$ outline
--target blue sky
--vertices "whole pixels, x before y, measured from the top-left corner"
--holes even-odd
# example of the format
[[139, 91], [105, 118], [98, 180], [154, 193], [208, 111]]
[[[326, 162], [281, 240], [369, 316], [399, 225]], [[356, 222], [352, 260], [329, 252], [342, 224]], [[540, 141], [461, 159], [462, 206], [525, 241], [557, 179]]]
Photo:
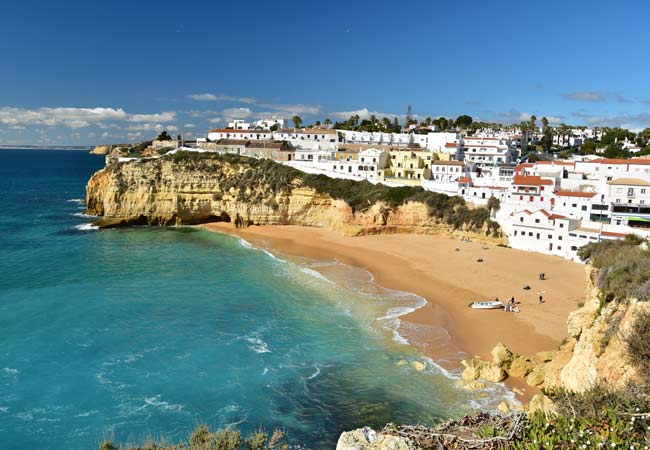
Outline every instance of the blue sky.
[[62, 2], [18, 0], [2, 2], [0, 39], [0, 144], [90, 144], [150, 138], [162, 129], [198, 136], [232, 118], [254, 119], [265, 115], [300, 115], [307, 122], [328, 117], [335, 121], [352, 113], [404, 116], [409, 103], [418, 117], [455, 116], [466, 113], [478, 119], [511, 123], [526, 119], [532, 114], [549, 117], [553, 123], [650, 128], [650, 38], [645, 28], [650, 9], [648, 2], [562, 1], [351, 1], [337, 2], [281, 1], [277, 2], [157, 1], [116, 0], [102, 3], [74, 0]]

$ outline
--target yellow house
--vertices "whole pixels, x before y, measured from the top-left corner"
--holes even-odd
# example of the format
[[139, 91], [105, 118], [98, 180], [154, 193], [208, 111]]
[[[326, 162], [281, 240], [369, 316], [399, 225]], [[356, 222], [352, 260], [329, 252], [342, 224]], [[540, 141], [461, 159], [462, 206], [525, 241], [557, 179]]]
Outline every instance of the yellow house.
[[389, 167], [379, 173], [380, 178], [390, 181], [392, 180], [397, 182], [411, 184], [420, 184], [421, 180], [426, 179], [431, 179], [431, 164], [436, 158], [435, 154], [429, 151], [408, 149], [390, 149]]

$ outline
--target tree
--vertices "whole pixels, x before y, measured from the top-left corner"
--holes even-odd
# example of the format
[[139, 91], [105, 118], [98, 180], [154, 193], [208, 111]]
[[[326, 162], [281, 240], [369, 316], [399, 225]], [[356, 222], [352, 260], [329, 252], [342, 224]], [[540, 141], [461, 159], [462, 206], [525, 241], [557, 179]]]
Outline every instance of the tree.
[[396, 117], [394, 117], [393, 126], [393, 131], [397, 133], [398, 132], [400, 131], [400, 127], [399, 125], [398, 118]]
[[582, 145], [580, 151], [581, 155], [595, 154], [596, 152], [596, 143], [592, 140], [586, 140]]
[[324, 125], [328, 126], [332, 124], [331, 120], [328, 118], [327, 117], [324, 121]]
[[157, 136], [156, 140], [163, 141], [173, 140], [172, 139], [172, 137], [168, 134], [166, 130], [164, 130]]
[[529, 123], [524, 121], [522, 121], [519, 126], [522, 135], [521, 142], [521, 148], [523, 154], [527, 151], [528, 143], [528, 139]]
[[[544, 126], [543, 129], [544, 129], [542, 141], [542, 145], [543, 151], [547, 154], [549, 153], [552, 146], [553, 140], [553, 130], [547, 126]], [[542, 121], [543, 123], [543, 118]]]
[[536, 121], [537, 119], [535, 115], [532, 115], [530, 118], [530, 130], [534, 133], [536, 129]]
[[549, 123], [548, 119], [546, 117], [542, 117], [541, 121], [542, 123], [542, 129], [544, 133], [548, 127]]
[[318, 119], [316, 122], [315, 120], [314, 126], [320, 127], [321, 125], [321, 123]]
[[455, 122], [457, 126], [464, 129], [468, 127], [473, 121], [472, 117], [468, 115], [462, 115], [458, 117], [457, 118]]
[[298, 115], [294, 115], [292, 119], [295, 128], [300, 128], [302, 124], [302, 120]]
[[384, 129], [388, 129], [387, 130], [391, 128], [391, 122], [389, 118], [387, 117], [383, 117], [381, 122]]
[[274, 124], [270, 127], [270, 131], [277, 131], [279, 128], [279, 124], [276, 123]]

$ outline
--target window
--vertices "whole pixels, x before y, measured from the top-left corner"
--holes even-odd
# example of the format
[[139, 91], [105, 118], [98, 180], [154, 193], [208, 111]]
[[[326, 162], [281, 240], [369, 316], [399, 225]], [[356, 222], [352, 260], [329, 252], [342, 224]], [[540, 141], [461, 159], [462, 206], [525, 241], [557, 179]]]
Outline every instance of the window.
[[558, 240], [562, 240], [563, 239], [562, 236], [558, 236]]
[[540, 233], [537, 233], [536, 236], [536, 237], [539, 241], [540, 237]]
[[582, 211], [587, 211], [587, 206], [585, 205], [584, 204], [581, 208]]
[[520, 217], [520, 222], [522, 222], [523, 224], [524, 218], [522, 217]]
[[529, 236], [532, 237], [533, 235], [533, 233], [531, 232], [529, 232]]
[[548, 237], [548, 239], [552, 239], [552, 235], [550, 234], [546, 237]]
[[535, 219], [535, 223], [540, 223], [540, 219]]
[[640, 191], [641, 194], [645, 194], [646, 193], [646, 189], [644, 188], [643, 187]]
[[563, 228], [564, 226], [563, 222], [562, 224], [561, 222], [559, 225], [560, 228]]
[[557, 249], [560, 250], [563, 248], [560, 246], [558, 246]]
[[514, 231], [514, 236], [517, 236], [517, 230]]

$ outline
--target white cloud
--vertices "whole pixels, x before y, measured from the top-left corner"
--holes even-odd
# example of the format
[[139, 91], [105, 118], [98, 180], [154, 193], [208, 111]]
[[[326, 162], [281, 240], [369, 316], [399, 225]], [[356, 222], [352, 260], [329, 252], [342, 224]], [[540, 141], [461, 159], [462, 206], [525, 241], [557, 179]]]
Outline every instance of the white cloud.
[[189, 98], [196, 101], [228, 101], [249, 104], [255, 103], [256, 99], [249, 97], [237, 97], [221, 94], [203, 93], [201, 94], [194, 94], [188, 95], [188, 99]]
[[126, 121], [135, 122], [145, 122], [150, 121], [169, 122], [175, 120], [175, 112], [165, 112], [154, 114], [130, 114], [120, 108], [109, 108], [105, 107], [87, 108], [59, 107], [45, 107], [33, 109], [10, 107], [0, 107], [0, 124], [15, 126], [35, 125], [56, 126], [63, 126], [74, 129], [87, 127], [93, 124], [100, 127], [107, 126], [104, 122]]
[[563, 97], [568, 100], [580, 101], [597, 102], [603, 101], [606, 97], [602, 93], [594, 91], [579, 91], [577, 92], [571, 92], [562, 94], [562, 98]]
[[615, 116], [610, 116], [594, 115], [582, 112], [574, 112], [574, 116], [578, 117], [584, 120], [586, 124], [590, 126], [609, 127], [619, 127], [629, 129], [633, 131], [638, 131], [646, 128], [650, 128], [650, 113], [627, 114]]
[[173, 112], [161, 112], [163, 113], [151, 114], [141, 114], [131, 115], [128, 120], [131, 122], [151, 122], [155, 121], [160, 122], [172, 122], [176, 120], [176, 114]]
[[[356, 110], [335, 112], [329, 113], [328, 117], [336, 119], [345, 120], [349, 118], [354, 115], [358, 115], [361, 120], [367, 119], [373, 115], [377, 118], [380, 119], [384, 117], [389, 117], [392, 121], [394, 117], [403, 122], [407, 116], [405, 114], [401, 114], [387, 113], [375, 111], [371, 111], [367, 108], [363, 108]], [[412, 117], [417, 120], [423, 119], [423, 116], [416, 114], [412, 114]]]
[[316, 115], [321, 114], [322, 110], [319, 106], [312, 105], [298, 104], [290, 104], [286, 105], [270, 103], [259, 103], [258, 106], [276, 111], [276, 115], [301, 115], [299, 114], [308, 115]]
[[184, 128], [194, 128], [197, 126], [194, 124], [190, 123], [186, 123], [184, 126]]
[[[518, 124], [523, 121], [530, 121], [532, 114], [527, 112], [522, 112], [514, 108], [513, 108], [506, 112], [502, 112], [497, 114], [494, 120], [506, 124]], [[564, 118], [561, 116], [545, 116], [548, 120], [550, 125], [556, 125], [563, 122]], [[536, 114], [537, 122], [538, 126], [541, 125], [541, 121], [542, 115]]]

